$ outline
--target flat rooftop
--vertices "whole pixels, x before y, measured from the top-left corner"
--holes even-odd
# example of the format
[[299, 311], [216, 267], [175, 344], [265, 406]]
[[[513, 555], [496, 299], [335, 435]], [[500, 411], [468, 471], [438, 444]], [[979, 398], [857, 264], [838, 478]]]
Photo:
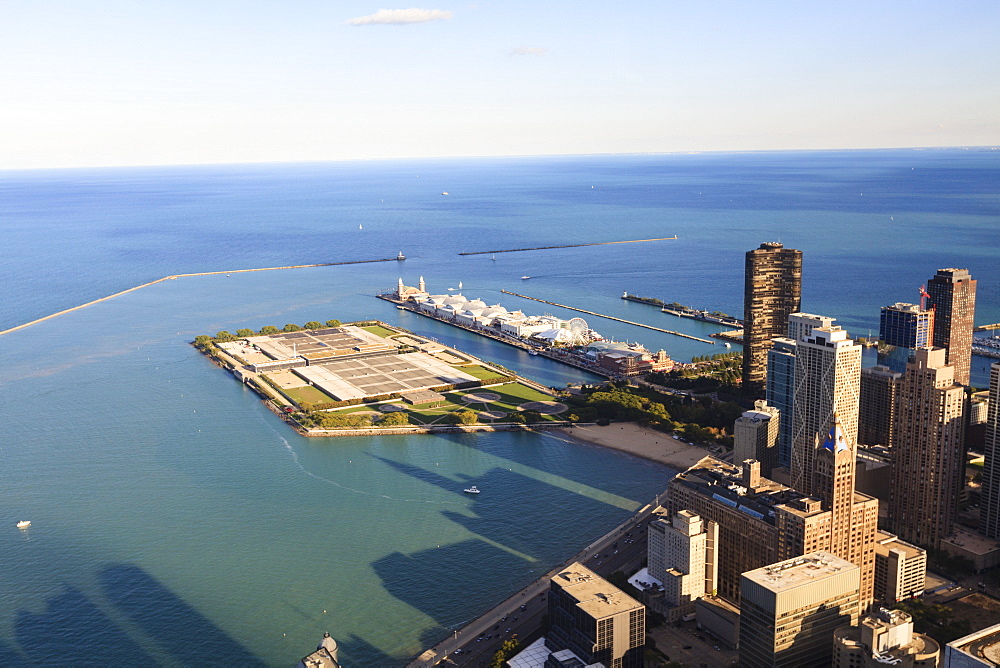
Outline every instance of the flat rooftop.
[[579, 608], [592, 618], [599, 619], [620, 613], [643, 607], [640, 603], [577, 561], [550, 579], [576, 600]]
[[744, 577], [775, 593], [788, 591], [801, 586], [813, 583], [820, 578], [858, 568], [857, 566], [837, 556], [823, 552], [816, 552], [773, 564], [744, 573]]

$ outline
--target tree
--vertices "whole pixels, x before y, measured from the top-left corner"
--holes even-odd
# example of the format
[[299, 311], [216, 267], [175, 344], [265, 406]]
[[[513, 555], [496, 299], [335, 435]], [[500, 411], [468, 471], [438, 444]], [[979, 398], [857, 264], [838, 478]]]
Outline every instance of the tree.
[[477, 413], [468, 409], [464, 409], [453, 413], [456, 420], [456, 424], [468, 425], [475, 424], [479, 421]]
[[341, 321], [340, 321], [336, 319], [332, 319], [325, 322], [328, 327], [334, 328], [339, 327], [342, 325]]
[[217, 341], [224, 342], [228, 342], [234, 340], [234, 338], [232, 334], [225, 330], [224, 330], [217, 333], [215, 337]]
[[270, 325], [261, 327], [260, 334], [264, 335], [268, 335], [277, 334], [279, 331], [277, 327]]
[[212, 337], [208, 335], [199, 335], [195, 337], [194, 341], [196, 345], [203, 346], [210, 344], [212, 341]]
[[317, 321], [310, 321], [305, 324], [305, 328], [310, 330], [321, 329], [323, 326], [323, 324]]
[[250, 337], [255, 335], [255, 333], [252, 329], [246, 328], [241, 328], [236, 331], [236, 336], [242, 338]]
[[490, 664], [490, 668], [502, 668], [506, 665], [506, 661], [510, 658], [515, 655], [520, 646], [519, 640], [511, 639], [504, 642], [494, 656]]
[[378, 421], [378, 425], [383, 427], [396, 426], [405, 426], [411, 424], [410, 419], [407, 413], [402, 411], [387, 413]]
[[283, 331], [286, 332], [295, 332], [300, 331], [303, 327], [293, 323], [289, 323], [284, 326]]

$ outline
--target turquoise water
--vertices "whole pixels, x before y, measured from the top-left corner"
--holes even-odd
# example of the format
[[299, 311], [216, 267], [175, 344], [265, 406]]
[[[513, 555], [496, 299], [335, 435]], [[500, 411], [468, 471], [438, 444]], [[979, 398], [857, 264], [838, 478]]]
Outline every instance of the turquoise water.
[[[979, 321], [999, 322], [1000, 156], [985, 151], [872, 152], [565, 158], [0, 173], [5, 253], [1, 269], [0, 329], [166, 275], [198, 271], [387, 257], [403, 249], [406, 262], [183, 278], [163, 283], [0, 337], [0, 515], [0, 665], [41, 663], [72, 648], [74, 665], [203, 665], [226, 660], [241, 665], [292, 665], [329, 629], [350, 666], [395, 665], [582, 547], [662, 490], [671, 471], [644, 461], [548, 435], [510, 434], [301, 440], [261, 406], [257, 398], [186, 345], [196, 334], [313, 320], [380, 318], [494, 360], [551, 386], [588, 379], [582, 373], [393, 307], [370, 296], [403, 278], [412, 285], [422, 273], [435, 292], [463, 281], [466, 295], [534, 312], [561, 310], [501, 294], [502, 288], [701, 336], [716, 329], [620, 300], [622, 290], [734, 313], [741, 310], [743, 252], [776, 238], [805, 252], [804, 309], [835, 316], [856, 335], [877, 327], [879, 305], [917, 299], [917, 287], [943, 266], [968, 267], [979, 281]], [[598, 332], [637, 341], [684, 359], [720, 348], [588, 317]], [[459, 251], [675, 235], [675, 241], [484, 256], [457, 256]], [[474, 499], [460, 492], [471, 483], [485, 491]], [[12, 527], [19, 518], [33, 521], [25, 533]], [[977, 357], [974, 383], [988, 365]]]

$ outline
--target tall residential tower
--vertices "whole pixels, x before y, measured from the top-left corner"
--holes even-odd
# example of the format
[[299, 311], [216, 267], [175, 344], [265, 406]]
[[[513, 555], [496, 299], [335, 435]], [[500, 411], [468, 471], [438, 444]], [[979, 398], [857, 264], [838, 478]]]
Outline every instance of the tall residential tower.
[[967, 269], [946, 268], [939, 269], [934, 277], [927, 283], [927, 291], [935, 311], [933, 345], [947, 349], [946, 362], [955, 368], [955, 381], [962, 385], [968, 385], [970, 380], [971, 350], [973, 331], [977, 281], [972, 279]]
[[780, 243], [768, 242], [746, 253], [744, 304], [744, 348], [742, 381], [745, 391], [759, 397], [764, 395], [766, 372], [766, 359], [771, 339], [785, 334], [789, 314], [799, 311], [801, 301], [802, 251], [784, 248]]

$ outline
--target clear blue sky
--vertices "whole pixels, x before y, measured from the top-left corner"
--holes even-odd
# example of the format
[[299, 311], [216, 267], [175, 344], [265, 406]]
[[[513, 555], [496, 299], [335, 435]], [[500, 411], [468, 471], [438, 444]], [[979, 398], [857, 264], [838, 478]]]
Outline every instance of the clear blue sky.
[[355, 1], [153, 0], [0, 0], [0, 168], [143, 164], [363, 159], [391, 157], [988, 145], [1000, 143], [1000, 2], [993, 0], [847, 2], [769, 1], [524, 2], [491, 0], [469, 4], [392, 4], [392, 0]]

